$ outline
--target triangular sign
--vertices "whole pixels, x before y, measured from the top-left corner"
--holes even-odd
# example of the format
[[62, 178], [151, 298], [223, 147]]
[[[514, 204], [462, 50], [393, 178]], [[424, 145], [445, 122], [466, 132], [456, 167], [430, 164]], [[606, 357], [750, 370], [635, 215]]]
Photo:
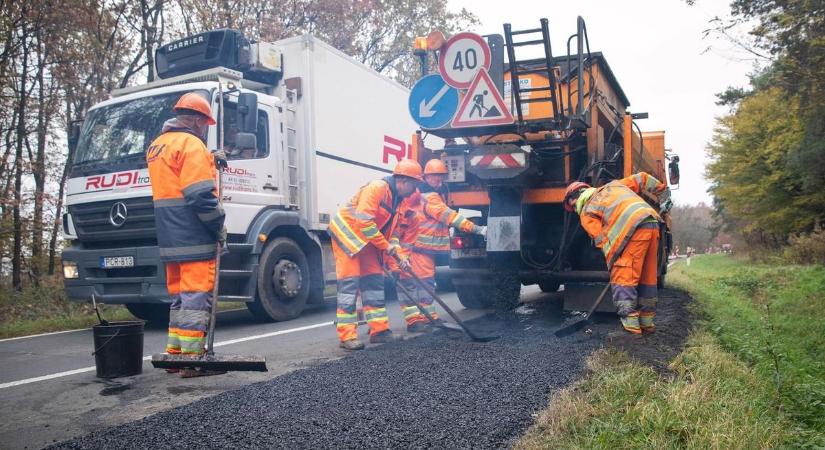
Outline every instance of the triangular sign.
[[452, 128], [475, 127], [506, 124], [513, 123], [514, 119], [486, 70], [482, 67], [473, 80], [466, 93], [451, 124]]

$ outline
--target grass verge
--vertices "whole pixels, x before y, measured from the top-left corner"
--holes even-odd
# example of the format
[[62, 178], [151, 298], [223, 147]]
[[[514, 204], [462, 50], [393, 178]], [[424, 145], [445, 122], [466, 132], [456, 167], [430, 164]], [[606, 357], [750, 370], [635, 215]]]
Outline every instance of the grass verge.
[[689, 292], [695, 300], [693, 306], [698, 322], [684, 349], [671, 363], [672, 377], [662, 378], [651, 369], [631, 360], [627, 354], [613, 350], [602, 350], [589, 357], [587, 375], [576, 385], [555, 395], [527, 434], [516, 444], [516, 448], [822, 448], [825, 444], [825, 365], [822, 355], [825, 338], [825, 268], [818, 266], [753, 265], [724, 256], [705, 256], [693, 259], [692, 265], [676, 264], [668, 276], [669, 285]]
[[[0, 292], [0, 339], [58, 331], [87, 328], [99, 323], [96, 315], [90, 303], [80, 303], [68, 301], [63, 290], [62, 281], [58, 277], [45, 279], [39, 286], [27, 286], [20, 294], [4, 288]], [[107, 321], [128, 320], [136, 320], [123, 305], [107, 305], [99, 304], [101, 315]], [[246, 308], [243, 302], [219, 302], [218, 311]]]

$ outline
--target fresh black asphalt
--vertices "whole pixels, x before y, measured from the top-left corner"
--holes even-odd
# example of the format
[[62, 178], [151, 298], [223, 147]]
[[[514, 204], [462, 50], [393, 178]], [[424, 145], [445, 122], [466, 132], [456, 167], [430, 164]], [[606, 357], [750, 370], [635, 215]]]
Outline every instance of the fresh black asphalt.
[[531, 425], [537, 412], [546, 406], [549, 393], [570, 384], [582, 374], [585, 358], [602, 342], [597, 336], [615, 328], [615, 318], [606, 324], [597, 325], [592, 338], [583, 333], [560, 339], [552, 334], [563, 322], [558, 309], [539, 307], [531, 313], [483, 318], [470, 323], [480, 334], [501, 333], [501, 339], [488, 343], [475, 343], [451, 332], [442, 331], [405, 340], [368, 348], [339, 359], [194, 402], [189, 405], [165, 411], [135, 422], [94, 432], [50, 447], [65, 449], [216, 448], [507, 448]]

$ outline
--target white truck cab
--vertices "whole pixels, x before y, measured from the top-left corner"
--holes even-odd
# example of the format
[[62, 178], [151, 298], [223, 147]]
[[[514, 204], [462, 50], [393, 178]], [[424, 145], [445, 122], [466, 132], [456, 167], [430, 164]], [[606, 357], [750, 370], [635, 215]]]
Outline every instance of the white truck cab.
[[158, 258], [151, 190], [144, 153], [151, 141], [160, 134], [162, 123], [173, 116], [172, 107], [183, 93], [197, 91], [210, 99], [219, 123], [208, 130], [207, 147], [212, 150], [223, 146], [229, 156], [229, 167], [221, 174], [230, 254], [221, 257], [219, 299], [245, 302], [253, 313], [265, 320], [285, 320], [297, 317], [308, 303], [322, 303], [325, 283], [335, 280], [326, 227], [335, 210], [368, 181], [389, 175], [397, 160], [416, 156], [416, 144], [411, 142], [417, 127], [407, 113], [408, 90], [312, 36], [304, 35], [270, 44], [250, 42], [235, 30], [216, 30], [159, 47], [156, 58], [159, 81], [112, 92], [112, 98], [91, 107], [78, 134], [67, 189], [64, 234], [72, 243], [62, 254], [66, 290], [71, 300], [88, 301], [93, 295], [101, 302], [126, 305], [137, 317], [161, 322], [168, 312], [164, 265]]

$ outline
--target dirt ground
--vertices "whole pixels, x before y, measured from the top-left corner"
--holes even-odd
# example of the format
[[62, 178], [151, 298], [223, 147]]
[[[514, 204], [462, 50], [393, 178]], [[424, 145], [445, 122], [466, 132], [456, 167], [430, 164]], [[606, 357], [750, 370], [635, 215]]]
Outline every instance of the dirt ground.
[[[656, 318], [656, 333], [646, 334], [637, 339], [627, 338], [626, 333], [621, 332], [608, 334], [605, 338], [605, 346], [624, 350], [633, 358], [640, 362], [653, 368], [661, 375], [666, 375], [670, 373], [668, 365], [684, 348], [685, 342], [692, 329], [693, 316], [687, 307], [692, 301], [688, 294], [681, 291], [670, 289], [664, 289], [659, 292], [659, 301]], [[610, 322], [609, 316], [605, 315], [600, 321]], [[616, 320], [614, 315], [612, 320]]]

